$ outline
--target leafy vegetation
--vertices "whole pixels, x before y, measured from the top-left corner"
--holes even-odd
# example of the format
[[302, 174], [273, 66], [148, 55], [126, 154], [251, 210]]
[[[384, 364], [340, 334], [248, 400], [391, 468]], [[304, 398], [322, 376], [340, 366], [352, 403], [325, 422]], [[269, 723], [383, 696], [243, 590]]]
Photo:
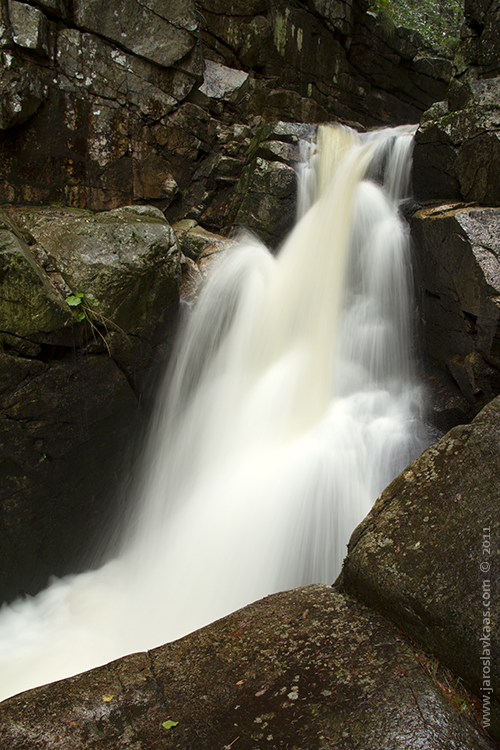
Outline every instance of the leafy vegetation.
[[78, 322], [81, 322], [87, 318], [87, 310], [86, 306], [84, 302], [84, 293], [79, 293], [75, 295], [71, 295], [66, 298], [66, 303], [73, 308], [73, 314]]
[[464, 7], [464, 0], [373, 0], [372, 7], [386, 20], [393, 23], [397, 26], [403, 26], [418, 31], [429, 45], [438, 50], [443, 49], [453, 50], [458, 42], [460, 30], [463, 21]]
[[109, 347], [104, 335], [103, 335], [95, 323], [102, 325], [107, 333], [107, 323], [111, 324], [113, 328], [118, 328], [102, 315], [91, 308], [84, 294], [82, 292], [66, 297], [66, 302], [72, 309], [73, 315], [78, 322], [82, 322], [86, 321], [90, 326], [94, 339], [96, 332], [102, 340], [110, 356], [111, 356]]

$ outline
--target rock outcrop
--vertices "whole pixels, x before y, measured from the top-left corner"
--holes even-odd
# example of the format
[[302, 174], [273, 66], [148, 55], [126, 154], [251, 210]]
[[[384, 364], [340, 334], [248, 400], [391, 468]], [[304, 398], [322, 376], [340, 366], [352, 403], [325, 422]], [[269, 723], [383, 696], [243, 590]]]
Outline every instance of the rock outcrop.
[[[461, 416], [458, 410], [454, 419], [466, 419], [469, 413], [473, 415], [486, 403], [500, 392], [500, 305], [500, 209], [458, 204], [444, 204], [436, 207], [419, 210], [412, 216], [411, 227], [418, 264], [418, 279], [422, 289], [421, 310], [424, 322], [423, 337], [426, 356], [431, 364], [454, 381], [465, 402]], [[440, 426], [447, 429], [445, 409], [440, 409], [443, 422]]]
[[500, 78], [465, 82], [455, 82], [448, 91], [446, 100], [436, 104], [425, 113], [415, 137], [414, 166], [414, 188], [417, 200], [457, 200], [474, 201], [489, 206], [500, 206], [500, 190], [496, 176], [500, 167]]
[[391, 747], [400, 750], [441, 750], [442, 746], [463, 750], [493, 750], [494, 744], [478, 731], [473, 722], [453, 706], [463, 700], [432, 675], [431, 660], [384, 619], [355, 600], [320, 584], [270, 596], [178, 641], [148, 652], [131, 655], [84, 674], [13, 697], [0, 705], [0, 744], [13, 750], [69, 747], [73, 750], [163, 747], [206, 750], [234, 746], [247, 750], [257, 747], [294, 747], [375, 750]]
[[482, 78], [500, 75], [500, 43], [499, 39], [500, 23], [500, 5], [498, 0], [465, 0], [464, 9], [466, 21], [462, 29], [461, 36], [462, 40], [460, 52], [460, 57], [457, 61], [460, 65], [460, 58], [464, 58], [461, 68], [461, 72], [466, 73], [472, 69], [472, 73]]
[[244, 227], [253, 231], [271, 248], [276, 248], [291, 230], [295, 222], [297, 213], [297, 170], [304, 157], [300, 150], [301, 146], [307, 147], [308, 143], [312, 146], [315, 139], [317, 127], [313, 125], [279, 122], [262, 126], [256, 134], [249, 147], [247, 160], [229, 210], [231, 224], [235, 227]]
[[485, 695], [491, 708], [491, 732], [500, 737], [500, 686], [498, 624], [500, 604], [494, 593], [500, 570], [500, 555], [497, 543], [500, 525], [498, 516], [500, 398], [497, 397], [481, 411], [471, 424], [454, 428], [439, 442], [426, 451], [394, 480], [384, 491], [369, 514], [353, 533], [339, 581], [341, 589], [355, 596], [396, 623], [456, 671], [482, 699]]
[[137, 426], [147, 393], [147, 382], [156, 363], [167, 359], [181, 280], [181, 255], [174, 232], [157, 208], [135, 206], [98, 214], [70, 208], [10, 208], [0, 214], [0, 409], [1, 417], [0, 478], [0, 591], [3, 599], [10, 599], [22, 592], [36, 593], [51, 575], [61, 575], [85, 564], [90, 542], [115, 509], [131, 433]]

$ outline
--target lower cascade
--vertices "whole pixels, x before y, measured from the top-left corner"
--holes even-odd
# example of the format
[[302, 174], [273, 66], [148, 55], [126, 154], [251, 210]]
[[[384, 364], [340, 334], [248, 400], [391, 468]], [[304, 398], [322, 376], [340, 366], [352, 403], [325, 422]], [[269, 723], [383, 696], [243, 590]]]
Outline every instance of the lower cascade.
[[412, 289], [408, 231], [397, 210], [407, 195], [411, 162], [412, 128], [397, 128], [360, 135], [347, 128], [321, 127], [309, 161], [299, 172], [299, 221], [276, 258], [254, 236], [243, 236], [215, 270], [184, 330], [174, 368], [163, 386], [148, 442], [137, 506], [118, 556], [97, 570], [55, 581], [41, 594], [3, 606], [0, 612], [0, 698], [97, 666], [130, 652], [151, 648], [183, 635], [267, 594], [312, 582], [333, 583], [340, 569], [350, 534], [391, 479], [424, 448], [425, 436], [420, 419], [422, 394], [412, 371]]

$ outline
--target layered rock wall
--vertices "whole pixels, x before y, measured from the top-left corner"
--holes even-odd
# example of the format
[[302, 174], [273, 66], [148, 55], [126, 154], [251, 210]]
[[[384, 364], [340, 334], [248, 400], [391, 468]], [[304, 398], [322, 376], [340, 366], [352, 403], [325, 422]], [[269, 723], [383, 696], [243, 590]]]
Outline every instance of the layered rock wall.
[[[70, 206], [103, 210], [146, 200], [166, 211], [169, 219], [178, 221], [190, 210], [196, 220], [222, 202], [224, 189], [236, 184], [243, 168], [244, 152], [228, 140], [227, 128], [259, 125], [265, 120], [321, 121], [339, 118], [371, 125], [419, 120], [421, 112], [443, 96], [452, 71], [450, 62], [420, 50], [421, 38], [407, 31], [387, 28], [363, 5], [348, 2], [299, 4], [275, 0], [221, 5], [215, 0], [205, 0], [197, 10], [192, 0], [174, 3], [151, 2], [56, 2], [31, 4], [10, 0], [2, 5], [3, 33], [0, 49], [0, 202], [37, 204], [58, 201]], [[236, 159], [229, 171], [217, 172], [217, 157]], [[238, 134], [229, 135], [238, 145]]]

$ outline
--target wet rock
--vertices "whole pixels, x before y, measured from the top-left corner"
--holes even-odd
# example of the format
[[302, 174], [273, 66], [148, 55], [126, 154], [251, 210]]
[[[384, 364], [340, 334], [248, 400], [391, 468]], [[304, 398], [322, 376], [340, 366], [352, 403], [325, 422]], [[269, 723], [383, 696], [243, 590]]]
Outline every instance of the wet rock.
[[[197, 264], [203, 281], [209, 277], [227, 253], [231, 251], [234, 247], [234, 242], [220, 237], [210, 242], [203, 250], [198, 257]], [[196, 291], [199, 293], [201, 287], [198, 287]]]
[[424, 667], [425, 657], [385, 620], [348, 596], [340, 595], [325, 585], [313, 585], [270, 596], [178, 641], [145, 653], [125, 657], [99, 669], [13, 697], [0, 705], [0, 739], [11, 750], [36, 748], [41, 741], [47, 750], [69, 744], [74, 748], [148, 748], [157, 743], [163, 748], [213, 750], [215, 737], [219, 748], [236, 743], [243, 750], [259, 747], [307, 747], [373, 750], [388, 747], [403, 750], [440, 749], [447, 744], [457, 750], [486, 750], [494, 745], [452, 707]]
[[227, 244], [228, 242], [227, 238], [222, 237], [206, 230], [200, 226], [193, 220], [185, 220], [178, 223], [173, 227], [179, 240], [181, 250], [186, 256], [195, 260], [208, 249], [219, 245], [220, 243]]
[[447, 100], [432, 107], [424, 116], [415, 137], [414, 164], [414, 188], [417, 199], [426, 200], [438, 199], [476, 201], [485, 205], [495, 206], [500, 205], [500, 190], [496, 176], [500, 167], [500, 78], [479, 80], [451, 87]]
[[498, 623], [500, 604], [493, 594], [500, 571], [500, 554], [497, 543], [500, 526], [497, 509], [497, 489], [500, 479], [498, 457], [500, 450], [500, 399], [496, 398], [482, 410], [471, 424], [454, 428], [438, 443], [427, 450], [386, 488], [367, 517], [352, 534], [339, 582], [342, 588], [382, 613], [427, 647], [471, 685], [479, 697], [491, 696], [491, 731], [498, 737], [500, 733], [500, 687]]
[[[123, 472], [130, 440], [143, 406], [147, 408], [158, 370], [168, 358], [176, 322], [181, 259], [175, 236], [158, 208], [134, 206], [95, 216], [92, 212], [57, 207], [35, 209], [16, 207], [0, 213], [0, 395], [0, 599], [11, 599], [22, 591], [35, 593], [46, 584], [50, 575], [62, 575], [81, 568], [102, 525], [110, 521], [116, 509], [118, 478]], [[74, 293], [76, 305], [70, 307], [65, 298]]]
[[247, 163], [236, 188], [236, 194], [233, 198], [231, 212], [233, 226], [245, 227], [253, 231], [266, 243], [275, 249], [294, 226], [296, 214], [297, 177], [295, 168], [301, 159], [300, 147], [301, 141], [310, 141], [315, 135], [316, 127], [299, 123], [287, 123], [281, 122], [262, 125], [249, 146]]
[[174, 233], [160, 211], [152, 207], [132, 206], [95, 215], [70, 209], [25, 209], [16, 212], [18, 221], [22, 221], [45, 252], [74, 295], [83, 293], [85, 305], [91, 318], [100, 325], [115, 327], [127, 333], [143, 331], [152, 321], [156, 321], [167, 307], [177, 299], [180, 277], [180, 256]]
[[296, 212], [296, 187], [297, 179], [295, 171], [292, 167], [277, 161], [269, 161], [257, 157], [253, 163], [246, 169], [238, 185], [237, 192], [242, 199], [234, 220], [234, 225], [248, 228], [256, 232], [264, 242], [276, 247], [290, 230], [294, 223]]
[[183, 220], [173, 226], [183, 255], [182, 266], [182, 282], [180, 292], [180, 300], [191, 306], [197, 299], [204, 283], [227, 252], [233, 248], [234, 242], [224, 237], [205, 230], [193, 220]]
[[192, 49], [196, 42], [196, 34], [198, 27], [194, 2], [187, 0], [166, 4], [158, 0], [147, 0], [141, 3], [136, 0], [129, 0], [118, 3], [107, 0], [94, 0], [90, 3], [85, 0], [74, 0], [74, 16], [77, 26], [116, 42], [122, 48], [164, 67], [172, 66], [186, 56]]
[[16, 45], [33, 51], [49, 59], [53, 59], [55, 48], [55, 28], [41, 11], [34, 7], [23, 2], [18, 2], [15, 0], [9, 0], [9, 12], [12, 28], [12, 37]]
[[33, 116], [47, 96], [47, 90], [38, 68], [30, 62], [21, 60], [17, 55], [6, 50], [0, 50], [0, 130], [6, 130], [16, 125], [20, 125]]
[[419, 281], [424, 291], [422, 314], [425, 322], [424, 337], [426, 354], [433, 363], [453, 378], [462, 394], [473, 409], [478, 409], [500, 391], [500, 244], [500, 209], [450, 204], [420, 210], [412, 217], [411, 230], [421, 275]]
[[180, 290], [180, 300], [191, 306], [198, 299], [198, 292], [203, 278], [197, 264], [190, 258], [184, 256], [182, 263], [182, 280]]
[[[38, 374], [46, 369], [46, 364], [40, 361], [18, 356], [15, 350], [13, 356], [4, 350], [0, 350], [0, 394], [9, 389], [16, 386], [26, 378]], [[5, 339], [9, 344], [9, 338], [2, 333], [2, 343]]]

